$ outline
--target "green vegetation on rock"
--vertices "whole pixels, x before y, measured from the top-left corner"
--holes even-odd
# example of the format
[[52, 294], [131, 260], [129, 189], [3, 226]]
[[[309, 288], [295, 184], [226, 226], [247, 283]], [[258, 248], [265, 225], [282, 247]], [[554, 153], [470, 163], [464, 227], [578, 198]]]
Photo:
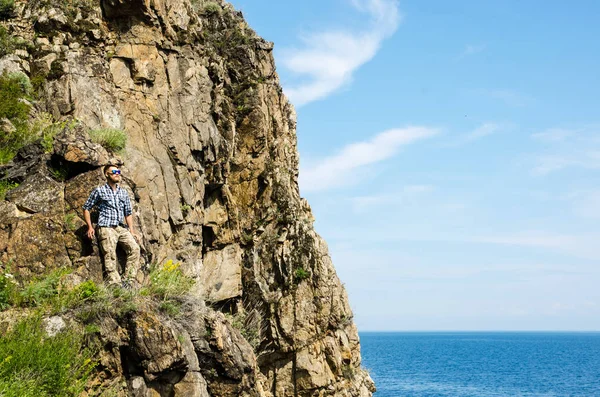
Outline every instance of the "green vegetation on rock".
[[103, 128], [99, 129], [89, 130], [90, 137], [94, 143], [95, 142], [101, 145], [106, 149], [113, 152], [117, 152], [125, 148], [127, 141], [127, 135], [123, 130], [111, 128]]
[[15, 4], [14, 0], [0, 0], [0, 20], [5, 20], [14, 17]]
[[21, 73], [5, 73], [0, 76], [0, 128], [2, 133], [0, 136], [0, 164], [8, 162], [16, 153], [18, 149], [33, 141], [27, 121], [31, 106], [28, 101], [30, 99], [31, 89], [27, 76]]
[[296, 268], [294, 275], [297, 282], [299, 282], [308, 278], [310, 274], [305, 269], [301, 268]]
[[4, 200], [6, 196], [7, 192], [17, 187], [18, 183], [13, 182], [5, 180], [0, 180], [0, 200]]
[[181, 271], [179, 263], [168, 260], [163, 266], [155, 266], [150, 270], [149, 279], [149, 284], [140, 291], [141, 295], [153, 297], [160, 301], [159, 308], [162, 311], [172, 316], [179, 314], [181, 304], [177, 299], [188, 293], [194, 284], [194, 280], [186, 275]]
[[44, 328], [42, 319], [46, 316], [83, 303], [95, 293], [97, 288], [93, 282], [85, 282], [73, 288], [68, 288], [65, 283], [65, 277], [69, 272], [65, 270], [55, 270], [44, 276], [37, 277], [27, 282], [19, 280], [6, 268], [0, 275], [0, 312], [12, 307], [29, 308], [23, 312], [28, 313], [15, 325], [0, 333], [0, 396], [28, 397], [51, 396], [78, 396], [82, 392], [95, 365], [93, 351], [85, 346], [82, 332], [69, 326], [53, 335], [48, 335]]
[[[157, 309], [171, 316], [179, 315], [181, 299], [188, 293], [194, 282], [190, 277], [185, 276], [179, 268], [179, 264], [169, 260], [162, 266], [156, 266], [151, 270], [149, 284], [140, 290], [126, 289], [116, 286], [105, 287], [90, 280], [74, 285], [70, 270], [60, 269], [29, 279], [13, 275], [10, 270], [10, 266], [0, 263], [0, 299], [0, 311], [19, 308], [25, 315], [13, 326], [9, 326], [7, 330], [0, 330], [0, 397], [79, 396], [84, 391], [95, 367], [93, 340], [88, 337], [101, 332], [101, 320], [106, 317], [119, 318], [140, 308]], [[44, 319], [60, 313], [69, 323], [63, 330], [50, 333], [46, 328]]]
[[54, 136], [66, 126], [66, 122], [55, 122], [49, 113], [40, 113], [33, 120], [29, 120], [33, 89], [29, 78], [23, 73], [15, 73], [3, 73], [0, 77], [0, 164], [6, 163], [12, 159], [19, 149], [31, 143], [40, 141], [46, 152], [52, 151]]
[[211, 1], [204, 3], [202, 10], [202, 14], [207, 15], [217, 14], [217, 15], [222, 13], [222, 9], [220, 5], [218, 3]]
[[64, 330], [52, 336], [46, 334], [41, 316], [37, 315], [21, 320], [12, 330], [5, 333], [0, 340], [0, 395], [7, 397], [77, 396], [83, 392], [88, 379], [95, 365], [93, 351], [84, 347], [83, 335], [73, 330]]
[[9, 34], [5, 27], [0, 25], [0, 58], [11, 53], [16, 49], [17, 45], [15, 38]]

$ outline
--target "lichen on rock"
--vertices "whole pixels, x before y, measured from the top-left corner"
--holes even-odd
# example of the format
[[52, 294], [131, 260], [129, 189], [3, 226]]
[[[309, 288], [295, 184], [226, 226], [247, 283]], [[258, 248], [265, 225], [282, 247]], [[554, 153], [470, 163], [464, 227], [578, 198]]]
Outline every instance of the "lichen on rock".
[[[89, 396], [111, 386], [130, 396], [371, 396], [375, 385], [361, 366], [359, 342], [345, 290], [337, 277], [325, 243], [314, 231], [310, 206], [299, 194], [295, 111], [281, 90], [272, 53], [272, 44], [257, 36], [233, 7], [223, 1], [181, 0], [80, 0], [68, 5], [40, 1], [17, 1], [15, 16], [2, 23], [9, 32], [33, 43], [27, 54], [13, 52], [0, 60], [27, 73], [37, 88], [35, 110], [49, 113], [58, 121], [73, 120], [77, 126], [56, 134], [50, 153], [27, 146], [11, 162], [0, 167], [0, 178], [20, 183], [0, 205], [0, 262], [26, 277], [59, 267], [73, 268], [79, 280], [102, 279], [97, 247], [86, 239], [81, 206], [92, 189], [103, 182], [101, 167], [108, 163], [122, 163], [123, 185], [134, 199], [135, 228], [143, 233], [142, 252], [148, 266], [176, 260], [185, 274], [197, 281], [176, 319], [142, 306], [117, 319], [103, 318], [97, 337], [103, 347], [96, 382], [90, 386]], [[127, 134], [127, 146], [116, 154], [90, 140], [87, 131], [103, 128], [119, 129]], [[53, 177], [53, 168], [65, 169], [62, 178]], [[127, 389], [116, 387], [125, 381]]]

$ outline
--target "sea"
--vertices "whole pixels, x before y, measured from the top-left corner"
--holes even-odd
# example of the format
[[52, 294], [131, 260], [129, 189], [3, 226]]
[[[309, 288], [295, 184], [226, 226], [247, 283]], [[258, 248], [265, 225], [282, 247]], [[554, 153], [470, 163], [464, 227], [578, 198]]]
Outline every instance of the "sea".
[[373, 397], [527, 397], [600, 396], [600, 333], [518, 332], [399, 332], [395, 333], [361, 332], [360, 336], [363, 365], [370, 373], [378, 388]]

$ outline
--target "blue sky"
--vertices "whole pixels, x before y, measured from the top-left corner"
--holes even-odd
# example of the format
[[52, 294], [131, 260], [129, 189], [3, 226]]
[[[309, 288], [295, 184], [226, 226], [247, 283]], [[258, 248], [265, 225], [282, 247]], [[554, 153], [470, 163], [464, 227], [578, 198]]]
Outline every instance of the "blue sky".
[[301, 157], [300, 188], [316, 214], [316, 229], [328, 242], [334, 264], [349, 293], [359, 330], [600, 330], [600, 73], [600, 3], [593, 1], [474, 1], [312, 0], [288, 2], [232, 0], [258, 34], [275, 44], [275, 57], [281, 81], [298, 114], [298, 145]]

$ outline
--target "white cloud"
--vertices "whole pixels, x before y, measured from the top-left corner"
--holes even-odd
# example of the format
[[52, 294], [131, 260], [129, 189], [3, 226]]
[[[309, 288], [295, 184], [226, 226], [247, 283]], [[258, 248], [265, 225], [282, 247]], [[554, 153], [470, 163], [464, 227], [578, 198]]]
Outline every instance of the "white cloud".
[[363, 212], [389, 206], [395, 204], [399, 204], [406, 200], [413, 199], [418, 197], [426, 193], [434, 191], [435, 187], [432, 185], [418, 184], [420, 185], [406, 185], [400, 190], [393, 193], [382, 194], [362, 196], [358, 196], [350, 198], [354, 212]]
[[475, 54], [480, 53], [486, 50], [487, 46], [484, 44], [477, 45], [469, 44], [470, 45], [466, 45], [462, 52], [461, 52], [457, 58], [457, 60], [463, 59], [464, 58]]
[[597, 243], [599, 235], [575, 235], [536, 231], [529, 231], [503, 235], [474, 237], [467, 239], [473, 242], [506, 245], [540, 248], [561, 252], [581, 258], [594, 259], [600, 259], [600, 249]]
[[587, 219], [600, 219], [600, 190], [591, 190], [579, 192], [574, 192], [571, 196], [566, 199], [571, 199], [574, 213], [578, 216]]
[[468, 141], [472, 141], [494, 134], [500, 130], [500, 125], [495, 123], [485, 123], [480, 126], [467, 135], [465, 139]]
[[352, 0], [352, 4], [361, 12], [369, 15], [371, 24], [368, 30], [361, 32], [339, 31], [330, 30], [309, 34], [301, 38], [303, 42], [303, 48], [292, 50], [283, 50], [281, 58], [282, 65], [297, 75], [306, 77], [308, 81], [299, 85], [284, 88], [284, 90], [292, 102], [298, 106], [326, 97], [350, 81], [355, 70], [373, 58], [379, 49], [383, 40], [392, 35], [396, 30], [402, 18], [395, 0]]
[[456, 147], [464, 145], [497, 133], [512, 126], [509, 124], [502, 124], [491, 122], [487, 122], [480, 125], [471, 131], [468, 132], [457, 137], [452, 141], [448, 143], [444, 144], [444, 146], [451, 147]]
[[573, 159], [566, 157], [554, 155], [543, 155], [541, 156], [537, 156], [535, 161], [536, 163], [532, 170], [533, 175], [541, 176], [546, 175], [553, 172], [561, 170], [568, 167], [576, 165], [577, 161]]
[[300, 177], [300, 186], [303, 192], [323, 190], [346, 185], [355, 180], [355, 172], [365, 166], [385, 160], [397, 154], [401, 147], [422, 139], [428, 138], [438, 133], [437, 129], [422, 127], [408, 127], [404, 128], [393, 129], [382, 132], [368, 141], [352, 143], [344, 147], [336, 154], [325, 158], [311, 165], [301, 168]]
[[531, 137], [534, 139], [545, 142], [563, 142], [568, 138], [573, 136], [576, 132], [572, 130], [565, 129], [559, 128], [552, 128], [541, 132], [532, 134]]
[[559, 128], [554, 128], [532, 134], [531, 138], [544, 145], [542, 153], [535, 156], [533, 160], [532, 175], [543, 176], [561, 170], [572, 167], [590, 170], [596, 170], [600, 169], [600, 141], [598, 137], [598, 126], [587, 126], [589, 127], [567, 129]]
[[526, 95], [513, 90], [507, 89], [497, 90], [487, 91], [487, 94], [493, 98], [503, 101], [507, 105], [515, 107], [525, 107], [529, 105], [535, 101], [532, 98]]

